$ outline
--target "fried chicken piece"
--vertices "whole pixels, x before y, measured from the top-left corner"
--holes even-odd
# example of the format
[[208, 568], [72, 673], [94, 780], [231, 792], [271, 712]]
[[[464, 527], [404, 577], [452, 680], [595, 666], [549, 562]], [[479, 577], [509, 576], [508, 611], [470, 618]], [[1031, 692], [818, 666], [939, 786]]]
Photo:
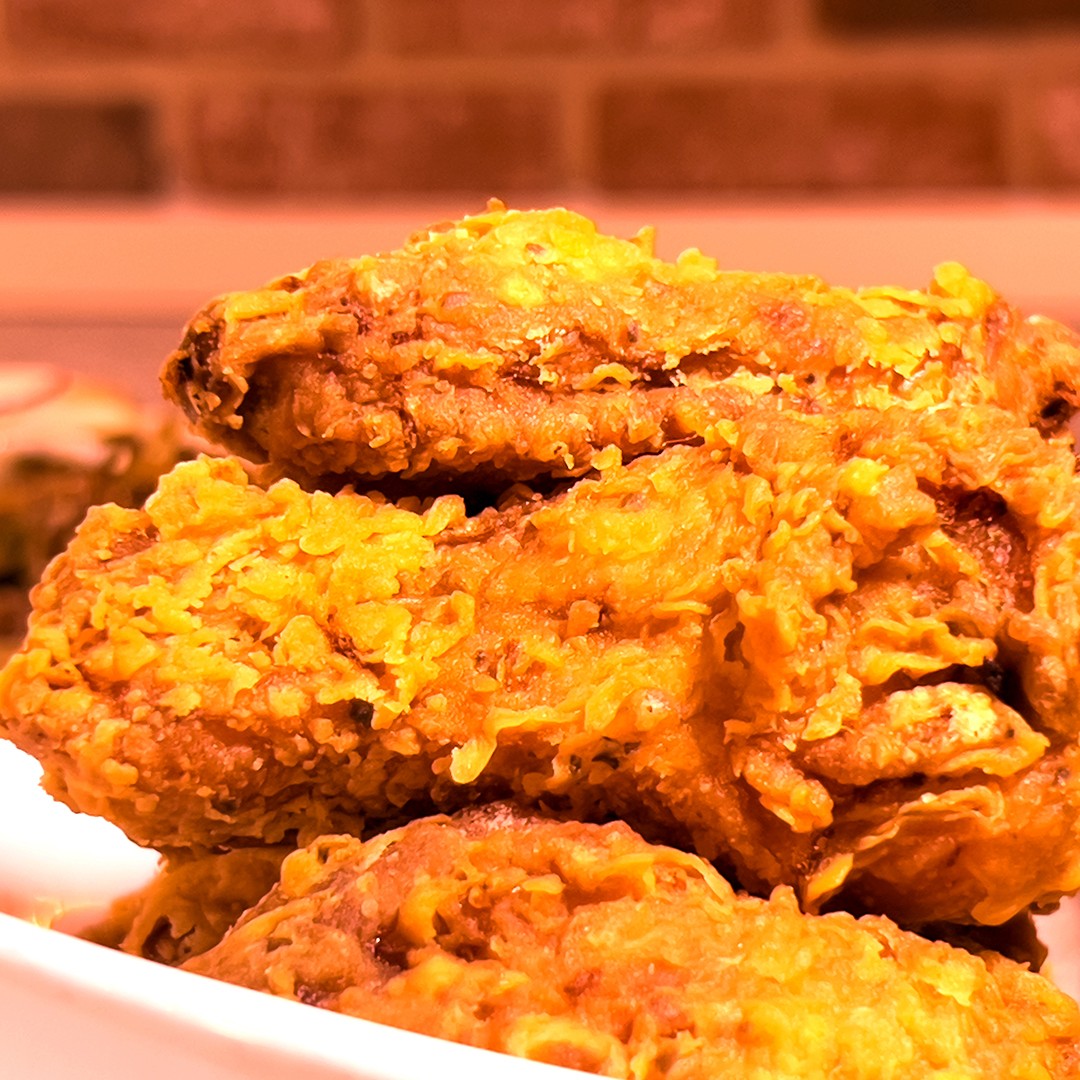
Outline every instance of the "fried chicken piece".
[[801, 914], [789, 889], [778, 889], [768, 901], [739, 896], [704, 860], [646, 842], [621, 823], [600, 826], [523, 817], [499, 808], [416, 822], [363, 844], [349, 837], [324, 837], [286, 859], [279, 884], [212, 951], [185, 964], [187, 969], [286, 998], [439, 1037], [612, 1077], [637, 1078], [791, 1077], [836, 1079], [896, 1076], [1067, 1077], [1080, 1071], [1080, 1009], [1042, 977], [995, 954], [976, 955], [902, 931], [885, 918]]
[[295, 849], [290, 845], [247, 847], [225, 852], [177, 852], [164, 855], [158, 872], [145, 887], [116, 901], [104, 920], [79, 932], [79, 937], [167, 965], [178, 965], [216, 945], [246, 910], [263, 898], [277, 880], [283, 859]]
[[[177, 966], [210, 950], [219, 943], [245, 912], [260, 902], [277, 882], [283, 860], [297, 849], [289, 845], [258, 846], [219, 852], [172, 852], [163, 856], [157, 873], [144, 887], [115, 901], [104, 919], [77, 932], [80, 938], [169, 966]], [[919, 935], [979, 954], [993, 952], [1040, 972], [1049, 953], [1040, 939], [1031, 911], [1026, 910], [1000, 926], [933, 923], [919, 927]]]
[[1060, 430], [1079, 401], [1080, 341], [1071, 331], [1046, 319], [1025, 319], [955, 263], [939, 267], [928, 290], [831, 288], [817, 278], [718, 271], [715, 261], [690, 250], [672, 264], [653, 257], [649, 231], [628, 242], [600, 234], [591, 221], [565, 210], [510, 212], [496, 203], [489, 212], [419, 233], [400, 251], [377, 257], [322, 262], [256, 291], [226, 294], [196, 316], [162, 374], [166, 395], [181, 405], [207, 438], [310, 486], [333, 487], [350, 480], [400, 476], [432, 493], [468, 484], [499, 491], [511, 480], [583, 475], [607, 447], [617, 446], [626, 459], [693, 437], [763, 394], [778, 394], [811, 409], [822, 406], [932, 407], [943, 403], [995, 402], [1050, 430]]
[[839, 901], [887, 913], [909, 926], [926, 921], [1001, 923], [1030, 905], [1051, 903], [1080, 886], [1080, 578], [1080, 488], [1072, 453], [994, 406], [805, 415], [765, 402], [701, 447], [674, 447], [623, 466], [612, 457], [600, 474], [551, 499], [526, 498], [470, 518], [457, 497], [400, 505], [350, 492], [308, 494], [288, 480], [262, 490], [233, 461], [202, 460], [173, 470], [143, 510], [97, 509], [37, 589], [28, 641], [0, 676], [0, 712], [8, 737], [44, 762], [47, 789], [74, 808], [112, 818], [136, 841], [156, 847], [211, 846], [358, 830], [502, 796], [564, 808], [580, 818], [622, 817], [641, 830], [717, 860], [754, 890], [791, 883], [811, 910]]

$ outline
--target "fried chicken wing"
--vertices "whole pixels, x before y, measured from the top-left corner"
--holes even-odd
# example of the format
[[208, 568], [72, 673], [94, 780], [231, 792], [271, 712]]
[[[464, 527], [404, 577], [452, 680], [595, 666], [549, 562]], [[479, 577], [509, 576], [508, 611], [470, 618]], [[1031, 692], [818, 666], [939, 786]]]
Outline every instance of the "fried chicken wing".
[[210, 952], [185, 964], [187, 969], [294, 1000], [452, 1040], [613, 1077], [737, 1078], [795, 1076], [802, 1078], [1074, 1077], [1080, 1067], [1080, 1010], [1041, 976], [995, 954], [975, 955], [901, 931], [885, 918], [802, 914], [789, 890], [779, 889], [769, 901], [738, 896], [704, 860], [645, 842], [621, 823], [602, 826], [528, 818], [499, 808], [416, 822], [363, 844], [348, 837], [324, 837], [286, 859], [279, 884]]
[[167, 396], [181, 405], [206, 437], [311, 487], [391, 475], [436, 492], [467, 483], [499, 491], [509, 480], [582, 475], [613, 445], [628, 459], [695, 436], [763, 394], [782, 395], [810, 410], [823, 405], [926, 408], [948, 403], [994, 402], [1049, 430], [1059, 430], [1079, 401], [1080, 345], [1075, 334], [1046, 319], [1023, 319], [988, 287], [953, 264], [940, 267], [927, 291], [831, 288], [817, 278], [718, 270], [715, 261], [691, 250], [672, 264], [654, 257], [648, 231], [629, 242], [602, 235], [588, 219], [564, 210], [513, 212], [496, 205], [489, 212], [419, 233], [401, 250], [383, 256], [322, 262], [256, 291], [227, 294], [196, 315], [162, 375]]
[[646, 832], [716, 859], [756, 890], [791, 883], [811, 910], [844, 898], [912, 923], [934, 920], [996, 923], [1080, 887], [1080, 751], [1078, 747], [1080, 487], [1071, 450], [992, 405], [808, 414], [766, 399], [698, 446], [677, 446], [623, 465], [616, 454], [557, 498], [517, 498], [470, 518], [457, 497], [399, 504], [351, 492], [307, 494], [289, 480], [263, 490], [235, 462], [205, 460], [173, 470], [143, 510], [97, 509], [37, 589], [28, 640], [0, 677], [0, 711], [8, 736], [44, 761], [48, 790], [78, 809], [111, 817], [135, 840], [157, 846], [204, 846], [360, 829], [500, 796], [556, 806], [584, 819], [619, 815]]

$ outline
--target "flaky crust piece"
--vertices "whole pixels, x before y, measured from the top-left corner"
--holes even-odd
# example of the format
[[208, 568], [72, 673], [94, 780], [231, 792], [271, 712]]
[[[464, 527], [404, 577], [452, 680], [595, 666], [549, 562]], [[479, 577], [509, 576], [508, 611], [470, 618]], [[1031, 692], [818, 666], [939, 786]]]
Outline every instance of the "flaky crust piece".
[[365, 843], [346, 837], [325, 837], [286, 859], [279, 884], [214, 950], [185, 965], [193, 971], [328, 1009], [545, 1062], [636, 1080], [787, 1077], [863, 1080], [891, 1077], [1063, 1078], [1077, 1075], [1080, 1017], [1075, 1004], [1040, 977], [995, 954], [975, 955], [901, 931], [885, 918], [803, 915], [786, 888], [767, 901], [738, 896], [704, 861], [666, 847], [649, 845], [620, 823], [603, 827], [528, 818], [498, 809], [418, 822]]
[[590, 220], [565, 210], [511, 211], [496, 205], [488, 212], [421, 232], [399, 251], [380, 256], [326, 261], [255, 291], [228, 294], [197, 314], [162, 374], [166, 394], [185, 409], [207, 438], [312, 487], [393, 476], [432, 490], [474, 485], [496, 489], [515, 479], [582, 476], [607, 447], [617, 447], [625, 459], [700, 435], [719, 417], [737, 415], [746, 401], [772, 393], [804, 407], [903, 405], [920, 410], [943, 403], [997, 402], [1025, 421], [1058, 429], [1076, 404], [1080, 355], [1075, 334], [1046, 319], [1025, 319], [955, 263], [940, 267], [926, 292], [886, 288], [836, 289], [813, 277], [721, 271], [712, 259], [690, 250], [672, 264], [654, 257], [648, 231], [629, 241], [602, 235]]

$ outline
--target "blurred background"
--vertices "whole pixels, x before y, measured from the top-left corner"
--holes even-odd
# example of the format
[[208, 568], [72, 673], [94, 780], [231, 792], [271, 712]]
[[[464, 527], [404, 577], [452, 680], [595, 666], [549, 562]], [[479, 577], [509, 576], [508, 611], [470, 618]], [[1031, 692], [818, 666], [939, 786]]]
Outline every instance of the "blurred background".
[[218, 290], [250, 287], [321, 257], [397, 246], [415, 227], [480, 209], [491, 195], [520, 206], [560, 202], [585, 210], [615, 233], [657, 222], [662, 255], [697, 245], [730, 266], [817, 272], [839, 283], [924, 284], [934, 261], [959, 258], [1018, 302], [1070, 320], [1080, 320], [1080, 88], [1079, 0], [895, 0], [887, 5], [850, 0], [204, 0], [0, 0], [0, 358], [57, 359], [119, 373], [141, 394], [155, 395], [154, 371], [192, 309]]

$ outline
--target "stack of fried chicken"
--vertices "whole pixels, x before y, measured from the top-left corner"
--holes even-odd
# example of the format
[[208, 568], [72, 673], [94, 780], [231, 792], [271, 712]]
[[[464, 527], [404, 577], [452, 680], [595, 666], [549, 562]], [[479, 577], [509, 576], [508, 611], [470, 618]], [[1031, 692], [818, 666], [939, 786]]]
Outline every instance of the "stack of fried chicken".
[[[515, 212], [494, 204], [486, 213], [423, 231], [393, 254], [330, 262], [214, 302], [193, 319], [162, 380], [202, 435], [240, 457], [204, 458], [174, 468], [140, 510], [97, 507], [37, 587], [27, 640], [0, 676], [4, 734], [42, 760], [50, 793], [166, 853], [166, 870], [119, 934], [126, 949], [285, 997], [481, 1046], [617, 1077], [1080, 1076], [1080, 1014], [1072, 1001], [1006, 951], [1029, 915], [1080, 889], [1080, 488], [1068, 421], [1080, 402], [1080, 338], [1051, 320], [1024, 317], [955, 263], [937, 268], [928, 290], [832, 288], [816, 278], [729, 272], [693, 250], [672, 263], [654, 257], [650, 233], [619, 241], [568, 210]], [[1015, 955], [1038, 961], [1030, 938]]]

